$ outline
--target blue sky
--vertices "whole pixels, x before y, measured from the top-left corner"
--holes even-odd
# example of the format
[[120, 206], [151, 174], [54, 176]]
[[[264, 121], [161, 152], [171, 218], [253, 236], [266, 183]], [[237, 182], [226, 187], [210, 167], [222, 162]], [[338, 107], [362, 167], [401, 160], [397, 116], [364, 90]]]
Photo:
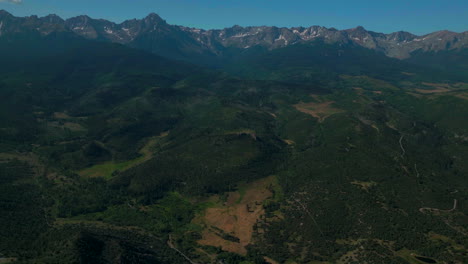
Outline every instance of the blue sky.
[[387, 33], [402, 30], [408, 31], [416, 34], [423, 34], [444, 29], [460, 32], [468, 30], [468, 0], [323, 0], [319, 1], [313, 0], [0, 0], [0, 9], [4, 9], [19, 17], [34, 14], [41, 16], [54, 13], [66, 18], [82, 14], [86, 14], [94, 18], [103, 18], [118, 22], [133, 18], [142, 18], [152, 11], [158, 14], [169, 23], [206, 29], [229, 27], [236, 24], [243, 26], [253, 25], [296, 26], [305, 26], [318, 25], [343, 29], [350, 28], [360, 25], [370, 30]]

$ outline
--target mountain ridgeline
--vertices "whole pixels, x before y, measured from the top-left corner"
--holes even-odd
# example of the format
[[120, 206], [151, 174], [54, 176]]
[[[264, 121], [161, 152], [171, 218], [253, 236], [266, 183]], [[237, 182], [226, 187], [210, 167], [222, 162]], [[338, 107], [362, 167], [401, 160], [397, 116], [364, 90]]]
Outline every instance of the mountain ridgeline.
[[249, 27], [234, 26], [230, 28], [210, 30], [199, 29], [169, 24], [156, 14], [152, 13], [143, 19], [127, 20], [119, 24], [102, 19], [94, 19], [83, 15], [65, 20], [55, 15], [50, 15], [43, 17], [32, 16], [28, 17], [15, 17], [5, 11], [0, 11], [0, 36], [21, 31], [37, 32], [44, 36], [54, 32], [72, 32], [87, 39], [105, 41], [123, 44], [175, 59], [180, 59], [207, 65], [218, 65], [237, 56], [231, 53], [242, 53], [251, 48], [261, 47], [267, 50], [282, 48], [296, 44], [301, 44], [319, 40], [329, 44], [354, 45], [377, 51], [393, 58], [404, 59], [411, 58], [413, 53], [436, 53], [442, 51], [458, 51], [466, 49], [468, 44], [468, 32], [457, 33], [448, 31], [439, 31], [422, 36], [418, 36], [404, 31], [386, 34], [369, 31], [360, 26], [352, 29], [340, 30], [318, 26], [285, 28], [263, 26]]
[[130, 20], [117, 24], [104, 20], [81, 16], [64, 20], [57, 16], [19, 18], [0, 10], [0, 223], [0, 263], [225, 263], [229, 264], [322, 263], [468, 263], [468, 182], [468, 69], [468, 34], [442, 31], [419, 37], [406, 32], [384, 34], [367, 31], [361, 27], [342, 31], [315, 26], [309, 28], [235, 27], [219, 30], [203, 30], [170, 25], [154, 13], [141, 20]]

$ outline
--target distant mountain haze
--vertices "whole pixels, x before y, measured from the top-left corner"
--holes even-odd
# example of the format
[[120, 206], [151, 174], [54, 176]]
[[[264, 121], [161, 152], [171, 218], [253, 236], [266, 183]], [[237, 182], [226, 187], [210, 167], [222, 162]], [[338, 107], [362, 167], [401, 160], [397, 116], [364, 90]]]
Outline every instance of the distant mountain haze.
[[351, 29], [341, 30], [319, 26], [283, 28], [265, 26], [247, 27], [235, 26], [223, 29], [206, 30], [169, 24], [163, 19], [153, 12], [143, 19], [127, 20], [119, 24], [103, 19], [95, 19], [82, 15], [64, 20], [54, 14], [43, 17], [32, 16], [26, 17], [16, 17], [1, 9], [0, 14], [0, 36], [22, 31], [39, 32], [42, 36], [58, 31], [69, 31], [88, 39], [119, 43], [148, 51], [171, 58], [193, 61], [200, 58], [224, 56], [227, 49], [238, 49], [243, 50], [255, 47], [260, 47], [271, 50], [297, 44], [320, 40], [330, 44], [336, 43], [357, 45], [383, 53], [387, 56], [400, 59], [407, 59], [415, 52], [431, 52], [461, 50], [468, 47], [468, 31], [458, 33], [447, 31], [439, 31], [421, 36], [402, 31], [386, 34], [369, 31], [360, 26]]

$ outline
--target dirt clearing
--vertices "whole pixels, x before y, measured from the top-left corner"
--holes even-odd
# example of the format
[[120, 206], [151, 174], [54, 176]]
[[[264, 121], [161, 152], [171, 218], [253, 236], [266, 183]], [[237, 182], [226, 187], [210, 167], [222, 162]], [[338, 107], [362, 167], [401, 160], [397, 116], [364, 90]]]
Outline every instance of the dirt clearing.
[[272, 176], [262, 179], [240, 186], [239, 191], [229, 193], [225, 202], [218, 199], [216, 206], [206, 209], [203, 214], [193, 221], [205, 227], [202, 233], [202, 238], [197, 242], [202, 245], [208, 245], [222, 248], [223, 250], [243, 255], [247, 254], [246, 246], [252, 242], [254, 226], [264, 213], [263, 202], [273, 196], [273, 185], [276, 184], [276, 178]]
[[377, 183], [372, 181], [369, 182], [359, 181], [356, 180], [350, 183], [357, 186], [363, 190], [367, 191], [371, 188], [377, 185]]
[[306, 103], [302, 102], [294, 105], [294, 107], [299, 111], [308, 114], [316, 118], [321, 122], [322, 122], [331, 115], [343, 112], [343, 110], [336, 108], [332, 106], [335, 102], [333, 101], [329, 101], [325, 102], [319, 102], [321, 103], [313, 102]]
[[424, 94], [440, 93], [444, 93], [452, 91], [448, 89], [443, 87], [440, 87], [436, 89], [414, 89], [418, 92]]

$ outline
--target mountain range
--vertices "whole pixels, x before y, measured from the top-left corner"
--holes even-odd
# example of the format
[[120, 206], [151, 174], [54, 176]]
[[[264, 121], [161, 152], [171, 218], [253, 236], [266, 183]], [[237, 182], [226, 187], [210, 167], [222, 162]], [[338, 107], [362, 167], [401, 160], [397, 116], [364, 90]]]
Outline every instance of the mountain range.
[[393, 58], [408, 59], [415, 53], [449, 51], [464, 49], [468, 47], [468, 31], [457, 33], [445, 30], [419, 36], [403, 31], [386, 34], [369, 31], [360, 26], [350, 29], [340, 30], [318, 26], [289, 28], [262, 26], [248, 27], [234, 26], [229, 28], [208, 30], [187, 27], [169, 24], [154, 12], [142, 19], [127, 20], [119, 24], [103, 19], [94, 19], [83, 15], [64, 20], [56, 15], [50, 15], [43, 17], [32, 16], [26, 17], [15, 17], [3, 10], [0, 13], [0, 36], [21, 31], [37, 32], [44, 36], [58, 31], [72, 32], [87, 39], [114, 42], [145, 50], [172, 58], [193, 61], [202, 59], [223, 57], [233, 49], [240, 51], [257, 47], [261, 47], [268, 50], [276, 49], [317, 40], [321, 40], [327, 43], [351, 44], [374, 50]]

